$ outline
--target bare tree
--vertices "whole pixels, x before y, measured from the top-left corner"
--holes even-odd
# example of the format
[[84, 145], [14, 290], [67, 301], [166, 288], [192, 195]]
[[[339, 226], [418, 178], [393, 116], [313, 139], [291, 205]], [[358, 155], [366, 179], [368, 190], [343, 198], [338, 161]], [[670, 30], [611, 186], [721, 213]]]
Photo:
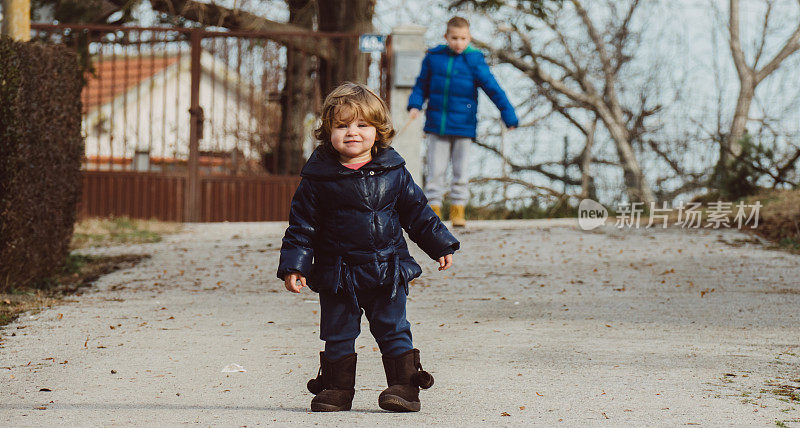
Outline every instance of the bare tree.
[[[731, 179], [728, 175], [736, 162], [743, 154], [743, 145], [747, 143], [746, 127], [751, 118], [751, 106], [755, 97], [758, 85], [777, 70], [785, 60], [800, 50], [800, 22], [796, 25], [791, 33], [779, 46], [776, 53], [769, 57], [765, 53], [772, 28], [770, 22], [775, 6], [775, 0], [764, 0], [764, 12], [755, 51], [751, 56], [752, 62], [748, 63], [743, 46], [740, 28], [740, 0], [729, 0], [729, 19], [728, 24], [729, 46], [739, 81], [739, 87], [736, 105], [727, 135], [720, 142], [720, 156], [717, 169], [723, 184]], [[800, 157], [800, 148], [794, 153], [789, 155], [771, 170], [771, 166], [759, 165], [750, 165], [773, 178], [776, 184], [785, 182], [786, 176]], [[800, 5], [800, 0], [795, 1]]]
[[[568, 5], [543, 22], [546, 28], [536, 34], [536, 39], [530, 32], [535, 28], [526, 10], [518, 8], [514, 2], [501, 2], [500, 8], [506, 8], [522, 17], [498, 24], [498, 31], [503, 37], [503, 44], [476, 41], [477, 45], [487, 50], [501, 62], [512, 65], [532, 80], [540, 93], [552, 104], [554, 111], [563, 116], [585, 134], [590, 148], [582, 154], [582, 161], [589, 160], [596, 132], [590, 127], [595, 118], [601, 122], [612, 140], [622, 169], [628, 198], [632, 201], [652, 202], [656, 199], [645, 177], [632, 142], [646, 133], [645, 120], [659, 111], [660, 106], [641, 98], [626, 105], [620, 93], [620, 72], [631, 60], [637, 42], [636, 33], [632, 27], [633, 17], [640, 5], [639, 0], [630, 0], [622, 9], [618, 1], [605, 1], [603, 9], [610, 16], [600, 28], [580, 0], [571, 0]], [[588, 174], [590, 162], [579, 162], [583, 171]], [[550, 37], [544, 42], [537, 42], [546, 31]], [[575, 116], [577, 111], [585, 118], [583, 124]], [[587, 187], [588, 176], [578, 184]]]
[[[760, 39], [757, 51], [753, 57], [752, 65], [747, 63], [742, 46], [740, 31], [739, 0], [730, 0], [729, 41], [732, 56], [740, 82], [739, 93], [728, 137], [725, 143], [727, 152], [737, 156], [741, 151], [740, 141], [744, 135], [747, 122], [750, 117], [750, 109], [755, 93], [756, 88], [764, 79], [777, 70], [785, 59], [800, 49], [800, 22], [774, 56], [766, 61], [766, 64], [761, 64], [768, 35], [770, 15], [772, 12], [774, 1], [766, 0], [766, 5]], [[800, 6], [800, 0], [796, 1]]]

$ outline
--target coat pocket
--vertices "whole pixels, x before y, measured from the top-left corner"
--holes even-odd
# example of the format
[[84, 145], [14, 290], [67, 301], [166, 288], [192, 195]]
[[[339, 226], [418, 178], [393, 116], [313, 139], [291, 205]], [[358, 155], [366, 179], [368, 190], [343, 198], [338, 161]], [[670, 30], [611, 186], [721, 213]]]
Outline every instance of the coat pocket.
[[417, 264], [415, 260], [408, 258], [406, 259], [401, 259], [399, 262], [399, 269], [400, 277], [403, 283], [405, 290], [407, 296], [409, 292], [408, 283], [421, 275], [422, 271], [421, 267]]
[[308, 280], [308, 285], [310, 289], [318, 293], [322, 293], [335, 294], [342, 286], [342, 264], [340, 260], [333, 264], [315, 264], [313, 265], [311, 274]]

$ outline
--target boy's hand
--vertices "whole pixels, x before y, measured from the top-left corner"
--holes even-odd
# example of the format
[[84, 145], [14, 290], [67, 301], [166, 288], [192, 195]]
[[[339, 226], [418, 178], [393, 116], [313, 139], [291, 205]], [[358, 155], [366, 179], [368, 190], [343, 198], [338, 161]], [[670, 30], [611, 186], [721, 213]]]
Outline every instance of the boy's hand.
[[438, 270], [440, 271], [445, 270], [452, 266], [453, 264], [453, 256], [452, 254], [448, 254], [448, 255], [440, 257], [438, 260], [440, 266], [439, 266]]
[[[302, 274], [298, 273], [291, 273], [284, 276], [285, 283], [285, 288], [289, 291], [296, 293], [300, 293], [301, 289], [306, 286], [306, 278]], [[297, 285], [297, 280], [301, 281], [300, 282], [300, 286]]]
[[413, 108], [409, 110], [409, 118], [412, 120], [416, 119], [419, 115], [420, 114], [420, 110], [415, 108]]
[[518, 127], [514, 126], [512, 126], [507, 129], [509, 130], [514, 130]]

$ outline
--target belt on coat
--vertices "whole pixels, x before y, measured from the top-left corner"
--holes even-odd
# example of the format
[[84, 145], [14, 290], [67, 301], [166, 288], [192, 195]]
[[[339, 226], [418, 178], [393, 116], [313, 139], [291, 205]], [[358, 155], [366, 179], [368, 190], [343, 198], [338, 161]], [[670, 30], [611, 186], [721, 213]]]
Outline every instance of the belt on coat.
[[390, 301], [395, 301], [400, 291], [400, 286], [404, 287], [403, 292], [407, 292], [408, 285], [401, 275], [400, 258], [411, 258], [410, 254], [407, 249], [391, 247], [388, 247], [374, 252], [364, 254], [356, 253], [350, 253], [341, 255], [323, 254], [319, 254], [318, 260], [323, 261], [330, 261], [337, 264], [342, 267], [340, 281], [342, 287], [351, 299], [352, 309], [356, 312], [360, 312], [355, 290], [355, 281], [353, 278], [351, 267], [371, 263], [389, 262], [391, 271], [386, 273], [391, 280], [391, 286]]

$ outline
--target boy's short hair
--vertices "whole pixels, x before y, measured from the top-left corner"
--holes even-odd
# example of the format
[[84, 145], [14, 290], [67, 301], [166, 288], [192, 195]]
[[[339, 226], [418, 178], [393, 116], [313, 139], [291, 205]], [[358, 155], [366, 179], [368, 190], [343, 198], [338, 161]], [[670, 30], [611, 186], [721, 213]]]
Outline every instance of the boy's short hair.
[[459, 16], [453, 16], [447, 23], [447, 30], [449, 31], [450, 28], [465, 28], [469, 29], [470, 25], [468, 21], [464, 18]]
[[387, 105], [380, 97], [367, 87], [361, 84], [346, 82], [335, 89], [327, 96], [323, 104], [320, 125], [314, 131], [314, 135], [320, 146], [336, 154], [331, 142], [331, 130], [339, 122], [349, 123], [357, 119], [362, 119], [376, 128], [376, 134], [375, 143], [371, 151], [373, 156], [377, 153], [378, 148], [388, 148], [395, 134]]

